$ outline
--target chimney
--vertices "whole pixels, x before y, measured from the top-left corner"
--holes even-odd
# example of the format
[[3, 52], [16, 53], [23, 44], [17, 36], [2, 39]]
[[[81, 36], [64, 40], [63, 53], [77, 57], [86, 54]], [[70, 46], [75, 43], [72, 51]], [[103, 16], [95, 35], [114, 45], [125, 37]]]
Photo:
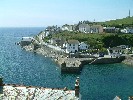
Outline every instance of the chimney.
[[133, 96], [130, 96], [128, 100], [133, 100]]
[[75, 96], [79, 97], [79, 77], [77, 77], [75, 84]]
[[4, 78], [0, 77], [0, 86], [3, 86], [3, 79]]

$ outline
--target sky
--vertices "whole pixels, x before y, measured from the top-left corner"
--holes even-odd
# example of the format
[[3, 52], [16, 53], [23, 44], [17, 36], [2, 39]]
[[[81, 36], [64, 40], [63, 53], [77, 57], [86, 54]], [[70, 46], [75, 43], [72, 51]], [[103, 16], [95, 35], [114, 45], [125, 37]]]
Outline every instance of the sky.
[[85, 20], [92, 21], [106, 21], [114, 19], [118, 19], [127, 17], [129, 13], [129, 10], [130, 8], [131, 16], [133, 16], [133, 0], [0, 0], [0, 27], [45, 27], [51, 25], [55, 25], [72, 24], [79, 23], [77, 22]]

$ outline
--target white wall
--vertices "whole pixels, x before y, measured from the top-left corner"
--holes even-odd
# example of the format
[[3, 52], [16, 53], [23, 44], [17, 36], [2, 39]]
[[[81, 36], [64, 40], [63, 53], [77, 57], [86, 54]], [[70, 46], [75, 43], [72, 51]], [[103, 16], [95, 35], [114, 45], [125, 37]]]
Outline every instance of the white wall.
[[88, 49], [88, 45], [84, 43], [82, 43], [79, 45], [79, 49], [82, 50], [87, 50]]
[[124, 33], [133, 33], [133, 29], [122, 29], [121, 32]]
[[75, 53], [75, 51], [78, 51], [78, 44], [71, 44], [71, 47], [67, 42], [66, 47], [66, 53], [72, 53], [70, 52]]
[[83, 26], [79, 26], [79, 31], [87, 33], [90, 33], [90, 26], [88, 25], [84, 26], [83, 24]]

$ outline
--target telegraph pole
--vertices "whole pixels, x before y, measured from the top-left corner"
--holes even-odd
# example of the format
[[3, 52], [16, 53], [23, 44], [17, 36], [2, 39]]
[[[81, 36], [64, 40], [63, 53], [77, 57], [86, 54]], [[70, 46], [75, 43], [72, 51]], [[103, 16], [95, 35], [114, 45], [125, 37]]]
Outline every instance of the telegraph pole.
[[130, 16], [130, 8], [129, 10], [129, 18]]

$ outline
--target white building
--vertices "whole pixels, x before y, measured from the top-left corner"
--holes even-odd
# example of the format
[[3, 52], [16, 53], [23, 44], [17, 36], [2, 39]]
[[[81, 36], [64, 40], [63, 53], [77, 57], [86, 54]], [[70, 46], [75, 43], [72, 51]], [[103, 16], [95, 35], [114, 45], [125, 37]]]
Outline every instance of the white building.
[[39, 38], [40, 39], [44, 39], [45, 37], [45, 31], [42, 31], [38, 34]]
[[65, 52], [68, 53], [74, 53], [78, 52], [79, 41], [77, 40], [69, 40], [63, 44], [64, 49], [65, 47]]
[[86, 43], [82, 42], [80, 43], [79, 44], [79, 49], [82, 50], [88, 50], [88, 46], [89, 47]]
[[57, 25], [55, 26], [49, 26], [45, 29], [44, 34], [45, 37], [49, 36], [50, 34], [54, 34], [60, 31], [60, 27], [57, 27]]
[[79, 25], [79, 30], [80, 32], [89, 33], [102, 33], [103, 31], [103, 27], [100, 25], [92, 25], [84, 24], [85, 23]]
[[49, 36], [50, 35], [50, 31], [46, 29], [45, 32], [45, 37]]
[[91, 29], [89, 25], [87, 24], [83, 24], [85, 23], [79, 25], [79, 30], [80, 32], [89, 33], [91, 32]]
[[32, 37], [22, 37], [22, 41], [30, 41], [30, 42], [34, 40], [34, 38]]
[[95, 25], [91, 26], [91, 33], [103, 33], [103, 27], [100, 25]]
[[119, 47], [123, 49], [130, 49], [128, 45], [120, 45], [116, 47]]
[[31, 44], [35, 39], [32, 37], [22, 37], [22, 39], [20, 43], [21, 46], [25, 46]]
[[133, 28], [125, 28], [127, 29], [122, 29], [121, 32], [124, 33], [133, 33]]
[[72, 25], [68, 25], [66, 24], [62, 26], [62, 31], [66, 31], [64, 30], [69, 31], [73, 31], [73, 26]]
[[115, 33], [116, 32], [116, 28], [114, 27], [103, 27], [103, 31], [107, 33]]
[[108, 53], [111, 57], [118, 57], [124, 52], [122, 48], [120, 47], [112, 47], [114, 48], [109, 48], [107, 49]]

